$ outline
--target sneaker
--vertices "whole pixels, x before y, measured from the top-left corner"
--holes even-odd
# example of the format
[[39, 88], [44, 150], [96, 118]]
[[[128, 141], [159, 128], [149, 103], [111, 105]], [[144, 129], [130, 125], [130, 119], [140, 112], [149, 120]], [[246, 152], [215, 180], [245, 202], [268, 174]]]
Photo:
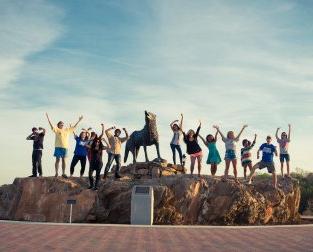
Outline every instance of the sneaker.
[[55, 177], [58, 177], [58, 174], [56, 172]]
[[42, 174], [39, 174], [39, 177], [42, 177]]
[[32, 176], [28, 176], [31, 177], [38, 177], [35, 175], [30, 175]]
[[89, 186], [88, 189], [92, 189], [93, 187], [94, 186]]
[[93, 190], [96, 191], [99, 189], [96, 187], [94, 187]]
[[107, 176], [107, 174], [104, 174], [103, 177], [104, 180], [106, 180]]
[[69, 177], [65, 174], [62, 174], [62, 177], [66, 179]]

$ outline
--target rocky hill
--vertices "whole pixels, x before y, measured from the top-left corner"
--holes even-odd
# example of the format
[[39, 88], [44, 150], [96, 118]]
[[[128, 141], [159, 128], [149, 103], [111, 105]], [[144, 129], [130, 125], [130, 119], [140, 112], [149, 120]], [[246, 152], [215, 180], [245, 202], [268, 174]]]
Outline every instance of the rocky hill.
[[[191, 176], [173, 168], [149, 163], [150, 164], [139, 164], [136, 168], [132, 166], [123, 167], [123, 178], [116, 181], [111, 176], [105, 181], [101, 181], [101, 185], [98, 191], [88, 190], [88, 178], [75, 178], [67, 179], [50, 177], [36, 178], [16, 178], [13, 184], [0, 186], [0, 219], [35, 221], [52, 222], [69, 222], [69, 207], [66, 203], [67, 199], [76, 199], [77, 203], [73, 208], [73, 222], [118, 223], [130, 223], [130, 213], [131, 193], [133, 185], [152, 185], [154, 190], [154, 224], [219, 225], [247, 225], [296, 223], [300, 220], [298, 212], [300, 199], [300, 190], [297, 179], [279, 179], [280, 188], [276, 190], [272, 187], [270, 179], [256, 179], [253, 186], [242, 183], [236, 183], [231, 179], [227, 182], [222, 182], [219, 177], [203, 176], [199, 178], [195, 176]], [[146, 167], [147, 172], [142, 172], [138, 175], [138, 167]], [[163, 176], [159, 177], [161, 170]]]

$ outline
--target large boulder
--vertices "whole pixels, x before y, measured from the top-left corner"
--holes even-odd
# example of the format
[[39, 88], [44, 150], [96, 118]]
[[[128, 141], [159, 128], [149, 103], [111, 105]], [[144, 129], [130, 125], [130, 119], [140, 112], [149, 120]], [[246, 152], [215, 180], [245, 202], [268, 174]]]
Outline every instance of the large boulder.
[[102, 181], [98, 191], [88, 190], [88, 178], [75, 178], [67, 179], [50, 177], [38, 178], [17, 178], [12, 185], [4, 185], [0, 187], [0, 219], [58, 222], [69, 222], [69, 207], [66, 203], [67, 199], [77, 199], [77, 204], [73, 206], [73, 222], [113, 223], [130, 223], [130, 215], [131, 193], [134, 185], [146, 185], [153, 186], [154, 192], [154, 224], [219, 225], [247, 225], [296, 223], [300, 220], [298, 212], [300, 199], [300, 190], [297, 179], [279, 179], [279, 189], [274, 189], [271, 185], [271, 178], [256, 178], [253, 185], [247, 185], [241, 182], [237, 183], [232, 179], [226, 182], [221, 181], [219, 177], [204, 176], [200, 177], [182, 174], [158, 177], [150, 179], [136, 179], [130, 174], [125, 173], [123, 178], [115, 181], [111, 175], [106, 181]]

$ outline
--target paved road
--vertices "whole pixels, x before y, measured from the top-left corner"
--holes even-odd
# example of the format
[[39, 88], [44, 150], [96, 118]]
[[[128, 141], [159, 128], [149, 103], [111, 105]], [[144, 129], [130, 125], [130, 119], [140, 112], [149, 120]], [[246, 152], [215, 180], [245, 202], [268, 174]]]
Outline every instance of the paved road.
[[0, 251], [150, 251], [158, 251], [162, 252], [169, 251], [186, 251], [190, 252], [203, 251], [282, 251], [313, 251], [313, 225], [293, 226], [257, 227], [179, 227], [164, 226], [141, 227], [110, 225], [79, 225], [57, 224], [22, 223], [6, 222], [0, 221]]

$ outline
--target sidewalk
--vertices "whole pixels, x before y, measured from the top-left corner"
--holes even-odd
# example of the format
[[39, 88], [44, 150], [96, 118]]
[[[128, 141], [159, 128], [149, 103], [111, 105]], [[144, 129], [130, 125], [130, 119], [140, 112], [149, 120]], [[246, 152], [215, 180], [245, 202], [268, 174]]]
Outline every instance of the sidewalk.
[[239, 227], [202, 227], [185, 226], [181, 227], [161, 226], [143, 227], [124, 225], [117, 225], [59, 224], [25, 223], [0, 221], [0, 251], [150, 251], [186, 251], [190, 252], [201, 251], [309, 251], [313, 251], [313, 225], [291, 226]]

